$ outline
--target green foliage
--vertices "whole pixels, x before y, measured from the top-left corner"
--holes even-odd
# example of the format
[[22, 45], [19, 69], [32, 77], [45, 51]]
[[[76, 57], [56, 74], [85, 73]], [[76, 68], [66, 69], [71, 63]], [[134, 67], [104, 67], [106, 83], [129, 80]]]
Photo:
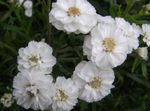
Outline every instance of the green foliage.
[[[82, 60], [86, 60], [86, 56], [83, 56], [82, 49], [84, 35], [78, 35], [72, 34], [68, 35], [65, 33], [57, 30], [48, 23], [48, 18], [49, 6], [47, 2], [45, 2], [49, 0], [38, 0], [34, 1], [33, 14], [33, 18], [27, 18], [24, 14], [24, 9], [14, 4], [9, 3], [5, 0], [0, 0], [0, 97], [5, 93], [10, 92], [6, 87], [12, 88], [12, 84], [13, 78], [17, 73], [17, 61], [18, 49], [21, 47], [25, 47], [29, 41], [34, 40], [40, 41], [41, 39], [45, 38], [47, 43], [51, 45], [54, 51], [53, 55], [57, 57], [57, 63], [54, 68], [53, 72], [53, 76], [56, 77], [62, 75], [64, 75], [69, 78], [72, 74], [76, 65]], [[73, 111], [149, 111], [150, 107], [150, 59], [145, 62], [135, 52], [131, 55], [128, 55], [126, 62], [122, 65], [116, 68], [115, 69], [116, 78], [115, 83], [116, 88], [113, 89], [111, 94], [102, 100], [102, 101], [90, 104], [80, 101]], [[88, 0], [96, 8], [97, 12], [102, 15], [110, 15], [114, 17], [122, 17], [129, 21], [140, 25], [144, 23], [150, 23], [150, 14], [145, 13], [145, 9], [143, 6], [147, 4], [150, 0]], [[24, 111], [26, 110], [14, 104], [10, 109], [5, 108], [0, 103], [0, 111]], [[146, 44], [141, 43], [141, 47]]]

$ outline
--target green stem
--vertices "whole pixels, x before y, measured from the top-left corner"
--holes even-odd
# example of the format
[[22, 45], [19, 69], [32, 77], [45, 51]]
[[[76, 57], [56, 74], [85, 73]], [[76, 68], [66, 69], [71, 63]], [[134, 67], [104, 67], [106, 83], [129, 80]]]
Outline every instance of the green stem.
[[47, 21], [48, 27], [47, 25], [48, 29], [48, 34], [47, 41], [50, 45], [51, 42], [52, 36], [52, 27], [50, 23], [49, 22], [49, 13], [51, 9], [51, 7], [52, 1], [50, 0], [47, 1], [47, 7], [48, 5], [47, 9], [48, 7], [48, 16]]

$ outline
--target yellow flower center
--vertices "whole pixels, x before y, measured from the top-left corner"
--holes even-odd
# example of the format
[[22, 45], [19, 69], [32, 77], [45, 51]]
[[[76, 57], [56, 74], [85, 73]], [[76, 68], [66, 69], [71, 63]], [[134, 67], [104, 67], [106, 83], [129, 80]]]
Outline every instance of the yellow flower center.
[[66, 101], [68, 99], [68, 95], [66, 94], [64, 90], [58, 89], [57, 92], [57, 99], [60, 101]]
[[38, 87], [34, 84], [30, 84], [26, 86], [26, 89], [28, 96], [32, 98], [33, 97], [37, 94], [39, 93], [39, 89], [36, 88]]
[[37, 63], [41, 60], [39, 59], [41, 58], [36, 55], [30, 55], [32, 56], [28, 57], [28, 63], [33, 66], [37, 65]]
[[94, 77], [92, 81], [88, 83], [89, 86], [95, 89], [99, 89], [101, 85], [101, 78], [99, 77]]
[[103, 41], [102, 46], [103, 44], [104, 50], [105, 51], [110, 53], [111, 51], [112, 53], [115, 48], [116, 44], [115, 45], [115, 40], [112, 38], [105, 38]]
[[74, 6], [69, 8], [67, 13], [68, 13], [69, 16], [74, 16], [72, 17], [79, 16], [81, 14], [80, 11], [80, 9]]

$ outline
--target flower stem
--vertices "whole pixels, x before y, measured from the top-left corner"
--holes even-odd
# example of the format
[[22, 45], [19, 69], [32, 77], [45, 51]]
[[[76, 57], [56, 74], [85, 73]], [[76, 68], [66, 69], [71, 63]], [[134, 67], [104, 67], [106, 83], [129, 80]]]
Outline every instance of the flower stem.
[[47, 8], [48, 12], [48, 16], [47, 20], [48, 20], [47, 22], [48, 26], [47, 25], [48, 29], [47, 27], [48, 31], [47, 41], [50, 45], [51, 42], [52, 36], [52, 27], [50, 23], [49, 23], [49, 13], [51, 9], [51, 6], [52, 2], [53, 1], [49, 0], [47, 2], [47, 6], [48, 10]]

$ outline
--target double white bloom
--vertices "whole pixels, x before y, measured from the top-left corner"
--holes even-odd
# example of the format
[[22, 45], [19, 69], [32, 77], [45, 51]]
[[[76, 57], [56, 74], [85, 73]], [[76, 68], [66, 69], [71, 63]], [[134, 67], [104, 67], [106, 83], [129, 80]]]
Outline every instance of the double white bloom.
[[78, 86], [80, 90], [79, 91], [79, 98], [88, 102], [93, 102], [98, 101], [105, 97], [106, 96], [111, 93], [110, 89], [114, 87], [112, 84], [114, 81], [114, 77], [115, 79], [114, 73], [112, 69], [101, 69], [96, 66], [96, 65], [91, 62], [82, 61], [82, 62], [77, 65], [74, 72], [73, 76], [73, 80], [75, 81], [76, 86]]
[[53, 111], [70, 111], [75, 106], [78, 101], [77, 102], [78, 94], [78, 89], [74, 84], [73, 80], [69, 78], [70, 79], [66, 79], [63, 77], [58, 77], [56, 80], [56, 82], [54, 86], [55, 86], [55, 96], [53, 98], [53, 103], [52, 105]]
[[137, 49], [139, 45], [138, 37], [140, 36], [141, 32], [140, 27], [136, 25], [135, 24], [131, 25], [123, 19], [122, 18], [118, 18], [114, 19], [109, 16], [103, 17], [99, 15], [98, 16], [98, 25], [95, 26], [91, 32], [90, 35], [86, 36], [85, 39], [83, 47], [84, 54], [88, 56], [88, 59], [95, 63], [97, 66], [102, 67], [112, 67], [112, 68], [122, 64], [125, 60], [127, 56], [127, 54], [132, 52], [133, 49]]
[[54, 91], [55, 91], [52, 83], [53, 79], [50, 75], [44, 75], [43, 73], [35, 71], [34, 71], [25, 70], [21, 72], [17, 74], [18, 75], [14, 78], [13, 85], [14, 90], [13, 93], [14, 98], [17, 100], [17, 104], [22, 106], [27, 109], [31, 108], [35, 110], [44, 110], [49, 108], [52, 102], [52, 97], [53, 97], [55, 93]]
[[52, 69], [52, 68], [56, 63], [56, 59], [52, 54], [53, 50], [52, 49], [49, 45], [44, 42], [40, 41], [42, 42], [30, 41], [32, 42], [29, 42], [28, 46], [24, 48], [20, 48], [19, 50], [18, 63], [18, 67], [19, 71], [21, 71], [25, 69], [32, 70], [40, 71], [44, 71], [45, 74], [47, 74], [51, 73]]
[[52, 4], [52, 9], [49, 15], [49, 19], [52, 24], [59, 30], [62, 30], [68, 33], [73, 33], [71, 32], [77, 33], [81, 33], [86, 34], [95, 26], [97, 22], [96, 15], [96, 11], [94, 7], [86, 0], [57, 0], [57, 2]]
[[[128, 45], [127, 40], [119, 30], [118, 30], [116, 25], [109, 25], [105, 23], [100, 23], [92, 30], [90, 35], [85, 37], [85, 39], [83, 47], [84, 54], [87, 55], [90, 60], [94, 62], [97, 66], [102, 67], [115, 67], [121, 64], [125, 61], [127, 55]], [[91, 45], [88, 45], [89, 44]]]

